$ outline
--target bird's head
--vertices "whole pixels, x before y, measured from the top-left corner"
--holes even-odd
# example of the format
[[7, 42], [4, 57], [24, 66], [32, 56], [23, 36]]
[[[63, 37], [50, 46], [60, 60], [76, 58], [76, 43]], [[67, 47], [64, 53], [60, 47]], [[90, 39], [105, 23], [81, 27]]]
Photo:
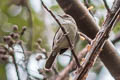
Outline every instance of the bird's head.
[[66, 14], [64, 15], [57, 15], [60, 17], [64, 19], [72, 18], [70, 15]]
[[62, 15], [57, 15], [60, 17], [65, 20], [69, 20], [76, 24], [75, 20], [72, 18], [73, 17], [67, 14], [64, 15], [60, 16]]

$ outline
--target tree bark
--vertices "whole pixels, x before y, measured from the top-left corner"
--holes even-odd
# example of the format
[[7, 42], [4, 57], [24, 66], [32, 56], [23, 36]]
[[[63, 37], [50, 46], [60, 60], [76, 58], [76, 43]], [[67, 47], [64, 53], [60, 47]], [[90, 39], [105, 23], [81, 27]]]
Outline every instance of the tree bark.
[[[60, 6], [65, 12], [66, 13], [72, 16], [75, 20], [77, 24], [79, 30], [88, 36], [93, 39], [99, 30], [99, 26], [98, 26], [93, 18], [89, 13], [87, 9], [79, 0], [57, 0], [57, 1]], [[115, 79], [117, 79], [119, 77], [120, 73], [120, 58], [117, 51], [116, 50], [111, 42], [108, 39], [105, 44], [103, 50], [100, 55], [100, 58], [104, 64], [110, 72]], [[114, 0], [119, 2], [119, 3], [113, 3], [120, 6], [120, 3], [119, 5], [120, 1], [120, 0]], [[117, 8], [114, 4], [113, 9], [114, 7], [117, 11]]]

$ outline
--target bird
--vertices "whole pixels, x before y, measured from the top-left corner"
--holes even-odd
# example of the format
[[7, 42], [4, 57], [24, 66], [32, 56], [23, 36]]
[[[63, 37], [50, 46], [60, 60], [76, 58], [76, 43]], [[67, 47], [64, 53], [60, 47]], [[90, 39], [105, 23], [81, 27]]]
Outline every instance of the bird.
[[64, 34], [61, 28], [59, 27], [54, 36], [53, 40], [52, 49], [51, 53], [46, 62], [45, 67], [46, 70], [49, 70], [52, 66], [56, 57], [58, 54], [59, 52], [59, 54], [63, 54], [66, 50], [70, 48], [69, 45], [68, 41], [65, 35], [69, 35], [68, 36], [69, 38], [71, 43], [73, 44], [71, 45], [74, 45], [77, 32], [77, 26], [75, 21], [70, 15], [66, 14], [64, 15], [59, 15], [60, 19], [61, 19], [60, 22], [66, 33], [67, 34]]

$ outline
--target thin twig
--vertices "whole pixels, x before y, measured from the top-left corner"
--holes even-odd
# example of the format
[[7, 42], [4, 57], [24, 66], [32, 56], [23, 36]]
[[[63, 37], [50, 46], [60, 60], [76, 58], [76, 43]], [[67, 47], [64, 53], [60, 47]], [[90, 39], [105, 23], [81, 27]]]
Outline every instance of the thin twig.
[[26, 63], [27, 59], [24, 48], [23, 47], [22, 42], [20, 45], [23, 51], [24, 57], [24, 62], [26, 66], [25, 65], [25, 69], [27, 73], [27, 80], [31, 79], [28, 77], [30, 77], [29, 73], [27, 69], [27, 61]]
[[78, 67], [80, 68], [81, 67], [77, 57], [74, 51], [73, 47], [69, 38], [67, 34], [66, 36], [67, 33], [64, 28], [63, 28], [61, 24], [54, 14], [53, 15], [52, 11], [49, 10], [43, 2], [44, 1], [40, 0], [43, 6], [51, 15], [59, 25], [61, 29], [65, 35], [67, 39], [72, 53], [76, 61]]
[[97, 58], [102, 50], [103, 47], [106, 41], [109, 37], [109, 34], [114, 26], [120, 13], [120, 8], [119, 8], [112, 18], [108, 24], [103, 24], [102, 28], [98, 33], [93, 41], [91, 45], [91, 49], [90, 50], [87, 54], [87, 60], [85, 66], [84, 64], [84, 68], [80, 73], [80, 74], [77, 79], [78, 80], [85, 80], [86, 76], [88, 73], [88, 72], [94, 64]]
[[88, 0], [84, 0], [84, 3], [87, 8], [89, 7], [89, 4]]
[[21, 43], [18, 45], [20, 45], [24, 56], [24, 60], [26, 60], [26, 56], [24, 48], [22, 44], [22, 40]]
[[114, 39], [112, 41], [113, 45], [114, 44], [119, 41], [120, 41], [120, 32], [116, 34]]
[[107, 8], [108, 13], [111, 13], [111, 11], [106, 1], [107, 0], [103, 0], [106, 10]]
[[52, 67], [52, 68], [56, 76], [57, 74], [58, 76], [58, 72], [55, 66]]
[[85, 38], [85, 41], [86, 39], [88, 43], [91, 44], [92, 39], [91, 39], [83, 33], [82, 32], [78, 32], [79, 35]]
[[28, 49], [31, 50], [32, 50], [32, 43], [33, 39], [32, 41], [33, 35], [33, 24], [31, 11], [28, 4], [26, 2], [25, 7], [26, 7], [29, 14], [27, 15], [29, 15], [28, 22], [30, 29], [30, 35], [28, 43]]
[[[88, 0], [84, 0], [84, 3], [87, 8], [89, 8], [90, 7], [89, 2]], [[94, 16], [92, 11], [90, 9], [89, 11], [92, 16]]]
[[[16, 53], [12, 53], [11, 55], [13, 59], [13, 61], [16, 71], [18, 79], [18, 80], [22, 80], [20, 78], [20, 76], [17, 63], [16, 60], [15, 55], [14, 54]], [[13, 48], [12, 48], [13, 50], [15, 49]]]

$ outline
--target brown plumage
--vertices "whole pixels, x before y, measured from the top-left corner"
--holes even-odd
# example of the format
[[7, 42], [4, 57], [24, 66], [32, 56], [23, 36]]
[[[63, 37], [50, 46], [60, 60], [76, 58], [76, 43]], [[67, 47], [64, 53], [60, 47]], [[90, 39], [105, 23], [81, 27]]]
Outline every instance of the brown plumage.
[[[48, 59], [45, 66], [46, 69], [50, 69], [58, 53], [62, 54], [63, 53], [69, 48], [69, 44], [66, 38], [66, 37], [61, 29], [62, 28], [59, 28], [56, 33], [53, 40], [52, 50], [51, 54]], [[69, 38], [72, 44], [74, 44], [77, 31], [77, 28], [76, 23], [72, 17], [71, 16], [66, 14], [67, 15], [60, 16], [62, 19], [62, 21], [60, 21], [62, 25], [62, 26], [65, 30], [66, 31]]]

